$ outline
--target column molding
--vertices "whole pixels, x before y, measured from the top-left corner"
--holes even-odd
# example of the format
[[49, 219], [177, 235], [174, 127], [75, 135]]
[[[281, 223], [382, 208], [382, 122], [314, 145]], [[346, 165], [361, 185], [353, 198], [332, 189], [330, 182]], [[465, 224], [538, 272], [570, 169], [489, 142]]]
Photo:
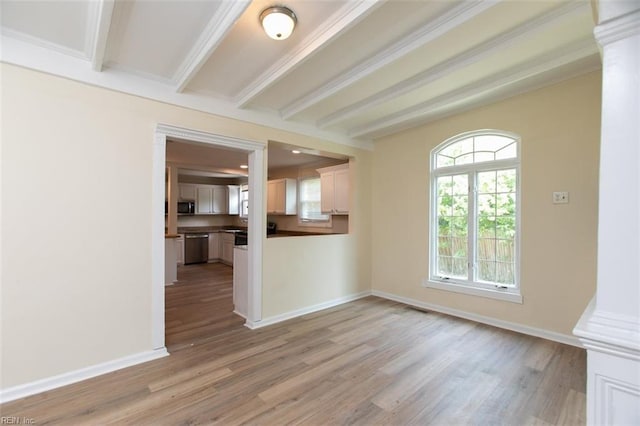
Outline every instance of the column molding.
[[603, 51], [602, 123], [600, 157], [600, 185], [598, 229], [598, 266], [596, 294], [573, 330], [587, 350], [587, 425], [609, 425], [640, 424], [640, 271], [637, 264], [640, 257], [640, 234], [638, 225], [640, 221], [640, 174], [637, 169], [640, 158], [640, 83], [638, 76], [640, 68], [640, 2], [625, 0], [602, 0], [598, 3], [600, 22], [593, 32]]

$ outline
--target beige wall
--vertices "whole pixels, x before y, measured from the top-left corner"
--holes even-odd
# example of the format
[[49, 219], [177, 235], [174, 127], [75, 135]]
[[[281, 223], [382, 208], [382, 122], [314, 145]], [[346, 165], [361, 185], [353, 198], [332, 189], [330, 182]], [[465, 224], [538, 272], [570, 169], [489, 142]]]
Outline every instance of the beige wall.
[[[324, 242], [320, 249], [342, 255], [316, 264], [305, 257], [305, 247], [293, 247], [287, 242], [266, 244], [263, 311], [270, 316], [305, 307], [309, 300], [320, 303], [366, 287], [370, 279], [368, 212], [370, 204], [370, 161], [371, 153], [283, 131], [236, 121], [98, 88], [12, 66], [2, 65], [2, 169], [1, 376], [1, 387], [6, 388], [109, 361], [121, 357], [151, 350], [151, 200], [153, 137], [156, 124], [162, 123], [264, 142], [270, 139], [354, 157], [358, 166], [354, 221], [357, 232]], [[293, 282], [289, 276], [282, 277], [280, 272], [292, 265], [305, 265], [304, 274], [314, 277], [322, 273], [315, 268], [341, 268], [348, 259], [349, 266], [343, 278], [326, 291], [318, 279]], [[289, 293], [285, 301], [281, 296], [295, 284], [300, 291]], [[126, 213], [118, 206], [129, 206]], [[293, 256], [287, 251], [297, 249]]]
[[[600, 115], [600, 73], [596, 72], [498, 103], [437, 121], [431, 124], [376, 141], [373, 172], [373, 288], [420, 301], [568, 335], [595, 291], [595, 277]], [[522, 137], [521, 154], [521, 287], [524, 303], [518, 304], [424, 288], [420, 284], [428, 276], [429, 158], [430, 150], [446, 139], [463, 132], [487, 128], [515, 132]], [[566, 205], [552, 205], [552, 191], [570, 191], [570, 203]]]

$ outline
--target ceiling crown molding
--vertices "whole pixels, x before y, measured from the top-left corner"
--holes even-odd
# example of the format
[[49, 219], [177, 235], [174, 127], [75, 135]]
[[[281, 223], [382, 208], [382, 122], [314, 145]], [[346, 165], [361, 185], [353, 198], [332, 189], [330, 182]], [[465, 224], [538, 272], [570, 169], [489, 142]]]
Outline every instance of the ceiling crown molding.
[[544, 30], [549, 26], [566, 17], [589, 11], [587, 4], [582, 2], [572, 2], [564, 4], [545, 13], [513, 29], [505, 31], [490, 39], [466, 51], [375, 94], [331, 113], [319, 119], [316, 124], [321, 128], [325, 128], [346, 120], [355, 115], [429, 84], [469, 65], [485, 59], [489, 56], [514, 44], [522, 38], [531, 36]]
[[597, 26], [594, 31], [595, 36], [600, 45], [604, 46], [614, 42], [640, 33], [640, 9], [622, 16], [611, 19], [603, 22]]
[[281, 114], [284, 119], [288, 119], [353, 84], [392, 62], [454, 29], [465, 22], [497, 4], [500, 0], [464, 2], [450, 9], [427, 24], [389, 47], [379, 52], [371, 58], [359, 64], [347, 72], [337, 77], [282, 109]]
[[245, 108], [258, 96], [298, 66], [331, 43], [334, 39], [357, 23], [363, 18], [382, 4], [381, 0], [359, 0], [349, 2], [320, 27], [298, 45], [291, 55], [286, 56], [272, 66], [255, 80], [237, 97], [236, 106], [240, 108]]
[[[11, 39], [54, 52], [60, 54], [83, 60], [90, 60], [90, 58], [85, 50], [79, 50], [71, 48], [52, 42], [4, 27], [1, 28], [2, 39]], [[2, 54], [5, 48], [4, 44], [0, 44], [0, 54]]]
[[228, 2], [221, 2], [220, 7], [209, 21], [207, 25], [194, 45], [176, 71], [173, 78], [176, 92], [182, 92], [187, 85], [202, 67], [213, 53], [234, 25], [250, 4], [252, 0], [236, 0]]
[[[356, 138], [368, 138], [381, 137], [407, 128], [425, 120], [428, 116], [436, 114], [442, 109], [453, 106], [459, 102], [491, 94], [521, 81], [552, 70], [558, 67], [598, 54], [598, 50], [591, 39], [586, 39], [572, 44], [558, 51], [547, 54], [477, 82], [472, 83], [457, 90], [405, 109], [381, 119], [350, 129], [349, 136]], [[488, 101], [492, 102], [512, 96], [518, 93], [508, 92], [498, 98], [494, 97]], [[585, 73], [593, 70], [585, 69], [580, 73]], [[480, 106], [477, 102], [473, 107]], [[548, 81], [545, 85], [554, 83]], [[528, 87], [527, 91], [534, 90]]]
[[304, 135], [364, 150], [373, 150], [373, 143], [368, 140], [357, 140], [340, 133], [319, 130], [310, 124], [287, 122], [267, 113], [253, 110], [240, 110], [233, 108], [233, 104], [196, 93], [177, 93], [170, 85], [114, 68], [109, 67], [99, 73], [92, 70], [85, 57], [79, 58], [48, 47], [2, 34], [0, 41], [0, 62], [16, 65], [73, 80], [135, 96], [146, 98], [199, 111], [246, 122], [252, 125], [260, 125], [271, 128]]

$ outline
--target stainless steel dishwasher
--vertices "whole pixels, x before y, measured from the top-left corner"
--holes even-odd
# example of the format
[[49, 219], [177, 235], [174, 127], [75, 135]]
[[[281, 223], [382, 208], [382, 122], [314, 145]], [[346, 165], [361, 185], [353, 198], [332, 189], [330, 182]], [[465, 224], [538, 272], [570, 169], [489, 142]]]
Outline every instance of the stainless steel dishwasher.
[[208, 262], [208, 241], [209, 235], [206, 233], [199, 234], [193, 233], [195, 234], [185, 234], [185, 265], [189, 264], [204, 263]]

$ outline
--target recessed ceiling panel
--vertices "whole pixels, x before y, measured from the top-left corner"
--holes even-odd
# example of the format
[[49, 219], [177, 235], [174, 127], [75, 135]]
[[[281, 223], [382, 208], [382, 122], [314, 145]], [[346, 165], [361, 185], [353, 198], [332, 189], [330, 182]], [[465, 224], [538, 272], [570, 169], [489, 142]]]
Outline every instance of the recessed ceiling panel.
[[290, 55], [299, 43], [303, 40], [334, 12], [344, 5], [344, 1], [310, 1], [300, 0], [287, 2], [287, 6], [295, 12], [299, 23], [292, 34], [287, 40], [273, 40], [266, 35], [261, 26], [259, 16], [262, 11], [274, 3], [270, 0], [256, 0], [250, 5], [224, 40], [189, 85], [188, 89], [192, 91], [216, 94], [228, 99], [235, 98], [252, 82], [270, 68], [273, 64]]
[[243, 174], [240, 164], [248, 164], [248, 154], [243, 151], [222, 148], [205, 144], [200, 144], [178, 141], [168, 141], [166, 148], [166, 161], [174, 164], [195, 166], [199, 167], [203, 170], [217, 170], [229, 172], [234, 171]]
[[18, 33], [29, 38], [34, 38], [42, 41], [49, 46], [56, 45], [75, 52], [80, 56], [86, 56], [87, 30], [94, 7], [90, 2], [72, 1], [59, 2], [49, 1], [8, 1], [2, 0], [0, 17], [3, 29]]
[[116, 66], [120, 68], [164, 79], [171, 79], [200, 36], [202, 32], [223, 1], [150, 1], [138, 0], [130, 1], [116, 2], [110, 32], [106, 60], [107, 66]]

